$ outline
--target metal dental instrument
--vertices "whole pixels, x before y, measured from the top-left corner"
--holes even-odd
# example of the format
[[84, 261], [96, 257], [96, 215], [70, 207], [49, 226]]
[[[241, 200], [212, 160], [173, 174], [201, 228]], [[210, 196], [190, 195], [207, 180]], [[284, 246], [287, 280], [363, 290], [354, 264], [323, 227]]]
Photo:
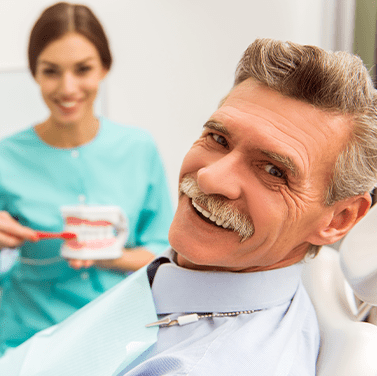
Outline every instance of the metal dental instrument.
[[234, 317], [243, 314], [249, 314], [260, 311], [263, 309], [257, 310], [251, 310], [231, 312], [224, 312], [216, 313], [200, 314], [194, 313], [186, 315], [180, 316], [176, 319], [172, 320], [169, 316], [162, 319], [152, 323], [146, 325], [146, 327], [151, 327], [155, 326], [164, 327], [168, 327], [176, 325], [180, 325], [180, 326], [192, 323], [204, 318], [228, 317]]

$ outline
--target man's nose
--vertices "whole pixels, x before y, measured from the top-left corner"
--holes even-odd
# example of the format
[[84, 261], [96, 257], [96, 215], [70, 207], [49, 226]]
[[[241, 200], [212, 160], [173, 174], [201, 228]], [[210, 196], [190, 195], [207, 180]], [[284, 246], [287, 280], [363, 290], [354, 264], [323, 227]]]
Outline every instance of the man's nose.
[[208, 164], [197, 171], [197, 182], [201, 190], [206, 194], [219, 194], [231, 200], [235, 200], [239, 198], [242, 192], [241, 181], [239, 173], [240, 167], [240, 161], [230, 154]]

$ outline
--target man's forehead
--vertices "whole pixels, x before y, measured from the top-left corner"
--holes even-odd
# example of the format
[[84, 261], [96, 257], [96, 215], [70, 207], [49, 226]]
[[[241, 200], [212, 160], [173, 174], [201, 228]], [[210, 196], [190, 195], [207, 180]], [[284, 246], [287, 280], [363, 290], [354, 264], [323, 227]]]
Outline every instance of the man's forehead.
[[263, 134], [264, 138], [290, 136], [294, 138], [301, 137], [305, 137], [307, 132], [296, 124], [301, 124], [307, 120], [294, 114], [294, 121], [288, 116], [284, 116], [277, 111], [273, 111], [264, 106], [247, 101], [239, 101], [226, 101], [210, 118], [206, 124], [206, 127], [211, 127], [221, 132], [226, 135], [232, 136], [238, 132], [245, 132], [249, 133], [249, 138], [254, 132]]
[[350, 114], [346, 114], [326, 109], [322, 109], [302, 100], [284, 95], [251, 78], [249, 78], [236, 86], [224, 97], [218, 109], [219, 110], [224, 106], [232, 107], [247, 111], [251, 110], [257, 115], [261, 117], [273, 117], [289, 126], [297, 127], [300, 123], [311, 122], [315, 125], [322, 131], [332, 132], [336, 135], [343, 136], [339, 133], [351, 133], [354, 127], [354, 117]]

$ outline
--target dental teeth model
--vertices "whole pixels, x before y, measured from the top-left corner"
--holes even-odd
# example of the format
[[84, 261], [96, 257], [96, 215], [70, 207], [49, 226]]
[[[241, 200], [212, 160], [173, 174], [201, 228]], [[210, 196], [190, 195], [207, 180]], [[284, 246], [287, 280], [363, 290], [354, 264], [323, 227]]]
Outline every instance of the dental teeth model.
[[123, 248], [128, 236], [127, 222], [119, 207], [115, 206], [92, 206], [82, 205], [80, 206], [70, 206], [62, 207], [61, 209], [65, 222], [64, 231], [71, 232], [77, 234], [77, 239], [69, 240], [64, 243], [61, 250], [62, 257], [81, 259], [108, 259], [121, 257]]
[[90, 220], [72, 217], [67, 217], [66, 222], [65, 230], [70, 232], [74, 232], [78, 234], [78, 242], [86, 242], [94, 240], [115, 239], [116, 233], [114, 227], [112, 223], [107, 221], [90, 221]]

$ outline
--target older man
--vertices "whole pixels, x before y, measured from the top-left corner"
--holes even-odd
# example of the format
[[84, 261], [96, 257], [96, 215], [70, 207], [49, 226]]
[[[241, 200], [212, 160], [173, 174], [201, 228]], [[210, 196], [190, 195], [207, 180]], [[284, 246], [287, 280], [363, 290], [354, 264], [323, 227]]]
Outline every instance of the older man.
[[[153, 370], [167, 369], [173, 374], [212, 375], [314, 375], [318, 344], [318, 331], [313, 309], [300, 281], [300, 262], [306, 255], [315, 253], [321, 245], [333, 243], [342, 238], [368, 210], [371, 200], [369, 193], [376, 180], [376, 92], [360, 59], [345, 53], [327, 53], [317, 48], [269, 40], [257, 40], [247, 50], [238, 66], [234, 87], [205, 125], [203, 132], [184, 159], [180, 175], [180, 194], [178, 207], [168, 235], [172, 249], [169, 255], [170, 262], [159, 267], [151, 287], [159, 314], [178, 313], [172, 318], [188, 312], [204, 315], [213, 313], [214, 317], [183, 327], [161, 328], [158, 341], [149, 353], [138, 359], [119, 375], [138, 375]], [[233, 311], [244, 313], [231, 317]]]
[[[233, 88], [204, 126], [203, 132], [184, 159], [180, 175], [180, 193], [178, 206], [169, 234], [171, 249], [162, 257], [154, 261], [147, 270], [158, 321], [150, 323], [149, 327], [160, 327], [157, 339], [147, 350], [116, 367], [109, 375], [300, 375], [314, 375], [319, 345], [319, 334], [314, 310], [300, 280], [301, 262], [307, 255], [315, 255], [322, 245], [334, 243], [345, 235], [367, 212], [371, 202], [370, 192], [377, 179], [377, 95], [367, 71], [359, 58], [346, 53], [328, 53], [315, 47], [262, 39], [250, 45], [239, 63]], [[96, 304], [84, 312], [89, 318]]]

